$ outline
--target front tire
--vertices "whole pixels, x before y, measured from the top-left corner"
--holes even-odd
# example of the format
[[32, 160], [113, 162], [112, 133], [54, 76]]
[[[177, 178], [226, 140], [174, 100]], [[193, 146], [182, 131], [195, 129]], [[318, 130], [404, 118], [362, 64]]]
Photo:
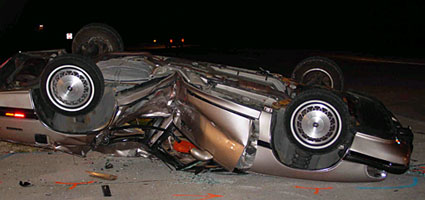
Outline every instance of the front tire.
[[91, 111], [99, 103], [104, 91], [104, 80], [101, 72], [94, 62], [84, 57], [78, 55], [68, 54], [56, 58], [48, 63], [42, 74], [40, 82], [40, 89], [43, 100], [55, 111], [68, 116], [73, 116], [85, 114]]

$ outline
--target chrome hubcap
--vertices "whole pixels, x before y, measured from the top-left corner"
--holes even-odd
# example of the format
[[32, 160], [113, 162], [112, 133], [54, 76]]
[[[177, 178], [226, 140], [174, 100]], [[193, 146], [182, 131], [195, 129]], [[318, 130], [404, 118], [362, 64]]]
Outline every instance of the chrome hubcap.
[[290, 125], [291, 131], [295, 139], [301, 144], [306, 147], [314, 149], [322, 149], [328, 147], [334, 143], [338, 138], [341, 132], [341, 117], [333, 106], [323, 101], [319, 100], [313, 100], [304, 103], [297, 107], [297, 108], [293, 113], [291, 117]]
[[92, 100], [94, 95], [94, 85], [93, 81], [89, 75], [82, 69], [76, 66], [70, 65], [65, 65], [57, 68], [50, 74], [47, 80], [46, 88], [47, 94], [52, 103], [59, 108], [64, 110], [73, 112], [81, 110], [88, 106]]

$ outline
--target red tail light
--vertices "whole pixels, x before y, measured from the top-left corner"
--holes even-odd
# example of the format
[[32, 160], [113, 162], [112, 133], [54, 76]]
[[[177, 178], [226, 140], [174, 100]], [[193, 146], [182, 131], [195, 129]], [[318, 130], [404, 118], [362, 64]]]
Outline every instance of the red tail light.
[[19, 118], [25, 118], [25, 114], [23, 113], [12, 113], [9, 112], [5, 113], [5, 116]]
[[15, 112], [14, 117], [19, 118], [25, 118], [25, 114], [21, 113], [16, 113]]

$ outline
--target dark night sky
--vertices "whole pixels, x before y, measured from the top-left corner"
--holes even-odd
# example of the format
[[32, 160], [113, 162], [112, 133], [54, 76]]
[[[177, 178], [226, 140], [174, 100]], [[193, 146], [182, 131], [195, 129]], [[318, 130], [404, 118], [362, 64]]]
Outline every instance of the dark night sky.
[[[137, 1], [99, 1], [95, 0], [51, 1], [20, 0], [27, 3], [15, 3], [19, 0], [0, 0], [1, 22], [2, 27], [8, 24], [8, 29], [3, 28], [1, 37], [2, 47], [35, 49], [46, 48], [61, 48], [65, 32], [75, 32], [83, 25], [92, 22], [104, 22], [116, 28], [122, 35], [127, 46], [133, 46], [160, 37], [168, 37], [172, 35], [183, 35], [188, 42], [217, 47], [271, 48], [292, 49], [302, 49], [341, 50], [389, 54], [398, 54], [402, 56], [415, 56], [424, 55], [425, 43], [425, 6], [421, 3], [410, 1], [390, 1], [376, 2], [344, 1], [339, 3], [305, 2], [290, 4], [285, 1], [255, 1], [250, 3], [244, 2], [220, 1], [201, 1], [186, 3], [179, 1], [153, 1], [134, 4]], [[26, 5], [14, 24], [7, 22], [7, 13], [15, 13], [20, 4]], [[37, 24], [45, 24], [44, 36], [35, 31]], [[9, 2], [14, 2], [14, 7]]]

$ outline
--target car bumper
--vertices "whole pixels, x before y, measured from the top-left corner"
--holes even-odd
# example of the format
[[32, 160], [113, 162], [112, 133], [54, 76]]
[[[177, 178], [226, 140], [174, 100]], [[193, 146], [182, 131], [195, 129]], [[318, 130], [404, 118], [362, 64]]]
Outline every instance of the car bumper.
[[348, 101], [348, 105], [354, 113], [356, 120], [355, 128], [356, 130], [356, 134], [352, 144], [344, 159], [350, 161], [365, 164], [369, 166], [395, 174], [401, 174], [407, 171], [409, 167], [410, 158], [413, 148], [413, 131], [409, 128], [404, 128], [393, 114], [377, 99], [363, 94], [352, 92], [348, 92], [346, 97]]
[[409, 167], [410, 158], [413, 148], [413, 132], [408, 128], [397, 128], [397, 136], [393, 139], [384, 139], [366, 134], [362, 133], [357, 133], [352, 145], [349, 150], [348, 154], [346, 155], [345, 160], [364, 164], [392, 173], [397, 174], [401, 174], [407, 171]]

